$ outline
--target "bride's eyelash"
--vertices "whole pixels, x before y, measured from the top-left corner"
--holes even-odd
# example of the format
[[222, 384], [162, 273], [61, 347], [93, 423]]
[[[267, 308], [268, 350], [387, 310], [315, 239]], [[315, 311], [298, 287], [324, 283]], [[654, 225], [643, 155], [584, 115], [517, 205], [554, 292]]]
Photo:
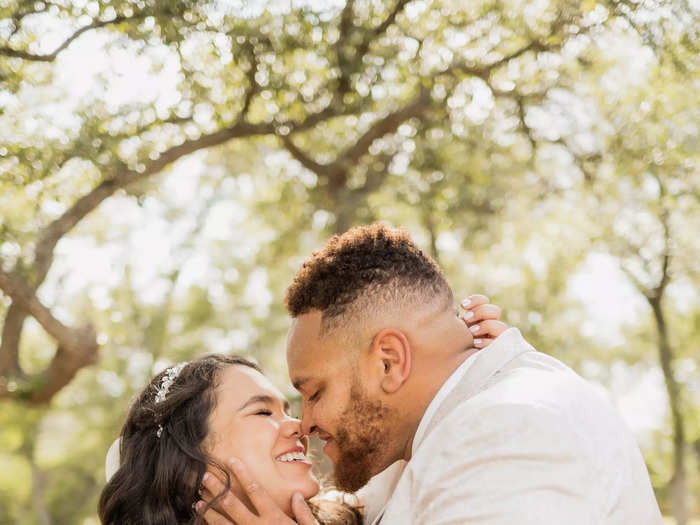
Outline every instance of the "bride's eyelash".
[[262, 410], [256, 411], [254, 415], [263, 415], [268, 416], [272, 415], [272, 412], [270, 410], [264, 409]]

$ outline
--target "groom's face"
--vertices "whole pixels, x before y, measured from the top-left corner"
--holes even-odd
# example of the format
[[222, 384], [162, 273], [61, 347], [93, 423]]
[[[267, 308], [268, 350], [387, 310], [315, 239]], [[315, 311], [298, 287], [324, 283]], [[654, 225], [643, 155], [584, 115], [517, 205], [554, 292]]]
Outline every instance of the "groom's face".
[[287, 357], [291, 381], [301, 394], [303, 401], [302, 432], [309, 434], [315, 433], [326, 442], [323, 451], [334, 463], [337, 488], [348, 491], [354, 491], [362, 487], [370, 477], [386, 467], [383, 455], [388, 453], [392, 422], [395, 418], [391, 410], [369, 393], [373, 390], [363, 380], [362, 366], [358, 359], [358, 349], [348, 348], [349, 340], [321, 334], [321, 312], [314, 311], [295, 318], [290, 330], [287, 347]]

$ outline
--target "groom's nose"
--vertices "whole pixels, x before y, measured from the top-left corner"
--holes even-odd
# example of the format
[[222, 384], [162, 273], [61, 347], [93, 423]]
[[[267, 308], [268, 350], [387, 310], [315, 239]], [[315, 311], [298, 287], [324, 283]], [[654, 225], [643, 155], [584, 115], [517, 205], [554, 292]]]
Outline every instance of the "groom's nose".
[[301, 425], [301, 430], [302, 434], [311, 436], [310, 435], [317, 430], [316, 425], [313, 424], [313, 421], [309, 410], [302, 408]]

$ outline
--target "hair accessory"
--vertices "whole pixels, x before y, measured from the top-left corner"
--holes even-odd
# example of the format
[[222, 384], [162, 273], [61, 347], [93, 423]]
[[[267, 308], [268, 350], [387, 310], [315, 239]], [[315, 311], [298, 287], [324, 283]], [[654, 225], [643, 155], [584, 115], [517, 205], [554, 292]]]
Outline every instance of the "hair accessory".
[[[157, 404], [165, 400], [171, 386], [188, 363], [189, 362], [183, 362], [169, 368], [161, 379], [161, 384], [155, 396], [155, 403]], [[163, 428], [162, 424], [158, 424], [157, 437], [160, 438], [163, 432]]]
[[111, 445], [107, 453], [105, 463], [105, 467], [106, 481], [109, 481], [112, 476], [116, 473], [120, 466], [120, 452], [121, 438], [117, 438]]

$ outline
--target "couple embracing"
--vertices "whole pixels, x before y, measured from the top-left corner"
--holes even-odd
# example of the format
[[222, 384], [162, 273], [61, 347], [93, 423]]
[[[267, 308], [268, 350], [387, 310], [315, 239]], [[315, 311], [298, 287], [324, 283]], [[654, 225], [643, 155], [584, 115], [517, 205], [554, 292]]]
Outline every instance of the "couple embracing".
[[[518, 332], [498, 321], [500, 310], [478, 295], [462, 303], [456, 316], [452, 291], [436, 263], [419, 249], [405, 233], [377, 224], [353, 229], [331, 239], [303, 265], [287, 292], [286, 305], [293, 320], [287, 339], [287, 361], [290, 378], [303, 400], [301, 421], [290, 416], [288, 403], [254, 363], [238, 357], [211, 355], [167, 369], [153, 379], [133, 404], [115, 450], [108, 457], [108, 482], [100, 498], [99, 512], [103, 525], [258, 524], [339, 524], [630, 525], [660, 525], [662, 521], [639, 447], [617, 413], [591, 386], [558, 360], [536, 351]], [[334, 464], [335, 488], [357, 497], [329, 499], [320, 494], [307, 453], [309, 434], [325, 440], [324, 452]]]

